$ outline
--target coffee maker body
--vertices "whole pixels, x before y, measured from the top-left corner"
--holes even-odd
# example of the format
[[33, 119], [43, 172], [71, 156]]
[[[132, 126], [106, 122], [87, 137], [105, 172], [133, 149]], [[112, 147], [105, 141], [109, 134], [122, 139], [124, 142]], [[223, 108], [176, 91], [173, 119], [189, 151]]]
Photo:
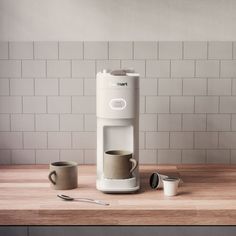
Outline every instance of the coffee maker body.
[[[123, 70], [110, 72], [105, 71], [97, 73], [96, 88], [96, 97], [97, 133], [97, 175], [96, 186], [98, 190], [109, 193], [135, 192], [140, 188], [139, 173], [139, 92], [139, 75], [133, 72]], [[122, 175], [114, 178], [110, 176], [119, 176], [120, 173], [124, 173], [124, 170], [119, 172], [119, 168], [131, 168], [129, 177], [122, 178]], [[106, 155], [109, 153], [125, 153], [131, 153], [123, 157], [116, 155]], [[131, 165], [123, 164], [128, 162], [122, 161], [122, 158], [130, 158]], [[111, 158], [108, 162], [103, 158]], [[132, 165], [136, 162], [136, 166]], [[107, 174], [109, 169], [109, 177]], [[114, 175], [111, 174], [114, 170]]]

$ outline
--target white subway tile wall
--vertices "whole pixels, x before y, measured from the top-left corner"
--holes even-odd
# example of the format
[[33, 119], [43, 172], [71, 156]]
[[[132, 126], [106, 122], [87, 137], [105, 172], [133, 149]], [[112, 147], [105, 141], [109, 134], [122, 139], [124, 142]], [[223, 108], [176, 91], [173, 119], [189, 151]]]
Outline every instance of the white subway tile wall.
[[58, 57], [58, 42], [34, 42], [34, 58], [37, 59], [57, 59]]
[[33, 42], [10, 42], [9, 45], [9, 58], [12, 59], [33, 59]]
[[207, 59], [207, 42], [195, 42], [187, 41], [189, 42], [184, 42], [184, 49], [183, 47], [184, 55], [184, 59]]
[[108, 42], [84, 42], [84, 59], [108, 59]]
[[47, 76], [50, 77], [58, 77], [62, 78], [66, 77], [70, 77], [71, 73], [71, 69], [70, 71], [71, 66], [69, 61], [63, 60], [58, 61], [54, 60], [48, 60], [47, 63]]
[[8, 79], [1, 79], [0, 82], [0, 95], [9, 95], [9, 92], [10, 84]]
[[121, 63], [121, 68], [128, 69], [126, 68], [131, 69], [132, 69], [136, 71], [139, 71], [139, 73], [141, 77], [145, 77], [145, 60], [122, 60]]
[[[22, 60], [21, 63], [21, 70], [22, 78], [30, 78], [35, 77], [33, 78], [42, 77], [46, 77], [46, 61], [40, 60]], [[12, 72], [9, 71], [8, 73], [10, 74], [14, 72], [15, 69], [15, 74], [18, 73], [17, 68], [14, 68], [13, 65], [12, 66], [13, 68], [9, 68], [8, 70], [14, 69], [13, 70]], [[8, 77], [13, 77], [12, 75], [8, 75]], [[0, 66], [0, 71], [2, 71], [1, 67], [1, 63]], [[0, 72], [0, 76], [2, 73], [3, 72]], [[16, 60], [15, 64], [17, 62]]]
[[83, 42], [74, 42], [70, 41], [72, 42], [59, 42], [59, 59], [69, 59], [67, 60], [76, 59], [83, 59]]
[[[21, 61], [19, 60], [0, 60], [0, 77], [7, 77], [20, 78], [21, 76]], [[39, 68], [32, 68], [27, 70], [26, 69], [26, 73], [24, 70], [24, 74], [33, 74], [34, 70], [35, 69], [41, 69]], [[34, 62], [32, 63], [32, 61], [29, 61], [30, 64], [34, 67], [40, 67], [38, 66], [33, 65], [31, 64], [35, 64]], [[24, 68], [25, 64], [25, 63], [22, 63]], [[31, 71], [32, 69], [33, 71]], [[38, 72], [37, 70], [36, 72]]]
[[139, 134], [140, 162], [145, 164], [214, 163], [236, 163], [236, 42], [130, 42], [0, 42], [0, 164], [42, 164], [60, 160], [74, 160], [81, 164], [96, 164], [96, 73], [104, 69], [134, 68], [141, 75], [140, 82], [140, 130]]
[[36, 150], [36, 157], [35, 155], [36, 164], [46, 164], [52, 162], [59, 161], [59, 157], [60, 151], [58, 150]]
[[7, 42], [2, 42], [4, 41], [0, 42], [0, 59], [9, 59], [9, 43]]
[[0, 131], [10, 131], [10, 115], [8, 114], [0, 114]]

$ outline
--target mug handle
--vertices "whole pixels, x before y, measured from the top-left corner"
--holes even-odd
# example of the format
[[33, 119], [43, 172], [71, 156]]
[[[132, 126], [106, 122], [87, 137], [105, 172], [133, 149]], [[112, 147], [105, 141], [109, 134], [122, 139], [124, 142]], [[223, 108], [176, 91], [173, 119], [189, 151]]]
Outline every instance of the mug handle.
[[128, 160], [132, 163], [132, 169], [131, 167], [130, 173], [132, 173], [136, 168], [138, 164], [137, 160], [136, 160], [132, 158]]
[[48, 176], [49, 181], [54, 185], [56, 185], [56, 182], [52, 179], [52, 175], [55, 175], [56, 177], [56, 171], [51, 171]]

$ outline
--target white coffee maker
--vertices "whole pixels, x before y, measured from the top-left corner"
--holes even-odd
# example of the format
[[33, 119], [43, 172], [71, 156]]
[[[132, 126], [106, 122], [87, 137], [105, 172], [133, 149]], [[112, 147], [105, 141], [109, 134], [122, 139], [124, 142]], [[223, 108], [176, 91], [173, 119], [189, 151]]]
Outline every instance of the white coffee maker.
[[97, 73], [96, 87], [97, 129], [97, 176], [96, 185], [97, 189], [103, 192], [110, 193], [134, 192], [140, 188], [139, 173], [139, 165], [137, 167], [129, 178], [123, 179], [106, 178], [104, 174], [104, 152], [111, 150], [126, 150], [132, 153], [132, 158], [139, 162], [139, 75], [130, 70], [120, 70], [110, 71], [104, 70], [101, 72]]

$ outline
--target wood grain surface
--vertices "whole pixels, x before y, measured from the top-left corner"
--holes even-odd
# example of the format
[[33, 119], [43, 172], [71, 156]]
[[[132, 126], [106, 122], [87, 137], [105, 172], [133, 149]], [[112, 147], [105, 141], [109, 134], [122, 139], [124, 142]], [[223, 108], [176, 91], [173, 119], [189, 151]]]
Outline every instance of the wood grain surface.
[[[94, 165], [78, 166], [78, 181], [79, 185], [77, 189], [63, 191], [50, 189], [50, 185], [47, 179], [48, 171], [48, 166], [42, 165], [20, 165], [16, 166], [0, 166], [0, 224], [3, 225], [180, 225], [236, 225], [236, 166], [218, 165], [192, 165], [170, 166], [140, 166], [141, 178], [141, 189], [137, 193], [131, 194], [107, 194], [97, 191], [95, 186], [96, 174], [96, 169]], [[180, 186], [178, 195], [174, 197], [165, 197], [162, 190], [152, 190], [148, 184], [150, 174], [155, 171], [172, 176], [180, 176], [184, 183]], [[87, 203], [62, 201], [55, 196], [60, 193], [69, 195], [73, 197], [86, 197], [98, 199], [109, 202], [111, 206], [103, 206]]]

